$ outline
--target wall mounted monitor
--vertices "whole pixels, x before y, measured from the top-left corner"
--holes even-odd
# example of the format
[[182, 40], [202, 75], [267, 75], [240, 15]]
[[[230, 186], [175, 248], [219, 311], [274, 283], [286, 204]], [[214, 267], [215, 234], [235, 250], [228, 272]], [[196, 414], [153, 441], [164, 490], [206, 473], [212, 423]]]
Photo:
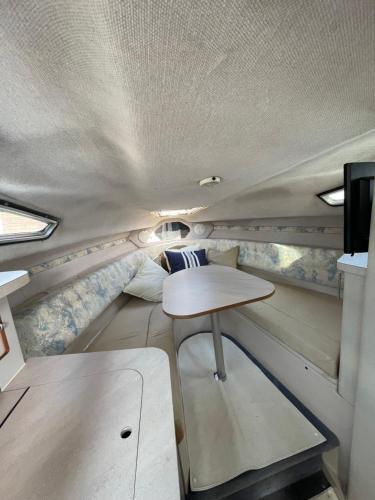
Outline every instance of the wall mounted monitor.
[[344, 253], [353, 254], [359, 252], [367, 252], [369, 244], [371, 220], [372, 203], [373, 197], [375, 170], [375, 162], [368, 162], [364, 163], [349, 163], [344, 165], [344, 188], [345, 192], [344, 211]]

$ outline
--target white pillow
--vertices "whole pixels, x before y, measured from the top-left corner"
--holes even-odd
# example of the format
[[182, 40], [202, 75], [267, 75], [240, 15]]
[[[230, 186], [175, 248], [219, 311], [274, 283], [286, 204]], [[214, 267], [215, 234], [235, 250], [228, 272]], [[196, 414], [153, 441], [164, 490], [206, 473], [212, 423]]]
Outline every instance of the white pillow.
[[142, 265], [141, 265], [133, 279], [127, 284], [123, 290], [123, 292], [143, 299], [148, 301], [157, 302], [162, 302], [162, 288], [164, 279], [168, 276], [167, 272], [149, 258], [147, 258]]

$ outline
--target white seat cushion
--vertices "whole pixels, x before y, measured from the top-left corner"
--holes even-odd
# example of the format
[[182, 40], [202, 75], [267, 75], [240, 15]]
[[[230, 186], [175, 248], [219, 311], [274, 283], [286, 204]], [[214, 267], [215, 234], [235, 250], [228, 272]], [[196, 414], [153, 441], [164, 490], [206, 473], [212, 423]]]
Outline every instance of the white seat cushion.
[[172, 319], [164, 314], [161, 303], [148, 302], [138, 298], [132, 298], [116, 315], [109, 324], [93, 342], [88, 347], [87, 352], [93, 352], [111, 350], [148, 347], [154, 347], [162, 349], [168, 354], [170, 365], [172, 390], [174, 407], [175, 419], [179, 427], [178, 432], [183, 433], [183, 413], [179, 378], [177, 364], [177, 359], [173, 336]]
[[330, 377], [337, 378], [339, 362], [341, 327], [342, 301], [336, 297], [289, 285], [275, 284], [275, 293], [272, 297], [261, 302], [241, 306], [238, 310], [265, 330], [292, 349], [300, 354], [327, 373]]
[[132, 298], [115, 316], [109, 324], [96, 339], [92, 342], [87, 350], [90, 352], [99, 351], [122, 349], [146, 347], [149, 323], [149, 317], [153, 308], [155, 303], [136, 298]]

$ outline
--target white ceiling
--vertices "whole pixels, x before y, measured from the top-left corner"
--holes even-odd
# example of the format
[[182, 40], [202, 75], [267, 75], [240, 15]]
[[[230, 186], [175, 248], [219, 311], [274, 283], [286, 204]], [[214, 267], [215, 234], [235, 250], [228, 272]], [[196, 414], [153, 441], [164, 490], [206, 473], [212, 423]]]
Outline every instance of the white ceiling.
[[[171, 0], [3, 0], [0, 4], [0, 153], [1, 195], [62, 217], [64, 222], [51, 239], [43, 243], [43, 249], [155, 224], [149, 210], [209, 205], [209, 209], [194, 216], [193, 220], [206, 220], [282, 216], [338, 214], [341, 210], [328, 208], [313, 195], [341, 183], [343, 162], [375, 159], [375, 134], [369, 131], [375, 128], [375, 2], [371, 0]], [[214, 189], [200, 188], [196, 181], [210, 175], [223, 176], [223, 184]], [[3, 250], [18, 255], [40, 248], [38, 244], [25, 244]]]

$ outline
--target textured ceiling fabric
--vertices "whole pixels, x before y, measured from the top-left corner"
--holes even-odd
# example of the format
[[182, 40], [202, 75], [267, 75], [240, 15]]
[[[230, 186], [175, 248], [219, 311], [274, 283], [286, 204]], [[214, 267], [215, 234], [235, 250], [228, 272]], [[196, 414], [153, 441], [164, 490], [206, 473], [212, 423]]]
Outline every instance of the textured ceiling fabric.
[[[314, 193], [342, 183], [342, 162], [375, 159], [375, 135], [368, 132], [375, 128], [375, 2], [371, 0], [168, 0], [2, 0], [0, 7], [0, 155], [1, 195], [63, 217], [63, 223], [51, 239], [43, 243], [43, 250], [76, 241], [148, 226], [154, 223], [150, 210], [208, 205], [209, 209], [194, 216], [194, 220], [208, 220], [279, 216], [316, 215], [339, 213], [315, 199]], [[212, 174], [222, 176], [225, 182], [213, 189], [199, 188], [196, 181]], [[12, 247], [12, 254], [38, 250], [37, 243]]]

